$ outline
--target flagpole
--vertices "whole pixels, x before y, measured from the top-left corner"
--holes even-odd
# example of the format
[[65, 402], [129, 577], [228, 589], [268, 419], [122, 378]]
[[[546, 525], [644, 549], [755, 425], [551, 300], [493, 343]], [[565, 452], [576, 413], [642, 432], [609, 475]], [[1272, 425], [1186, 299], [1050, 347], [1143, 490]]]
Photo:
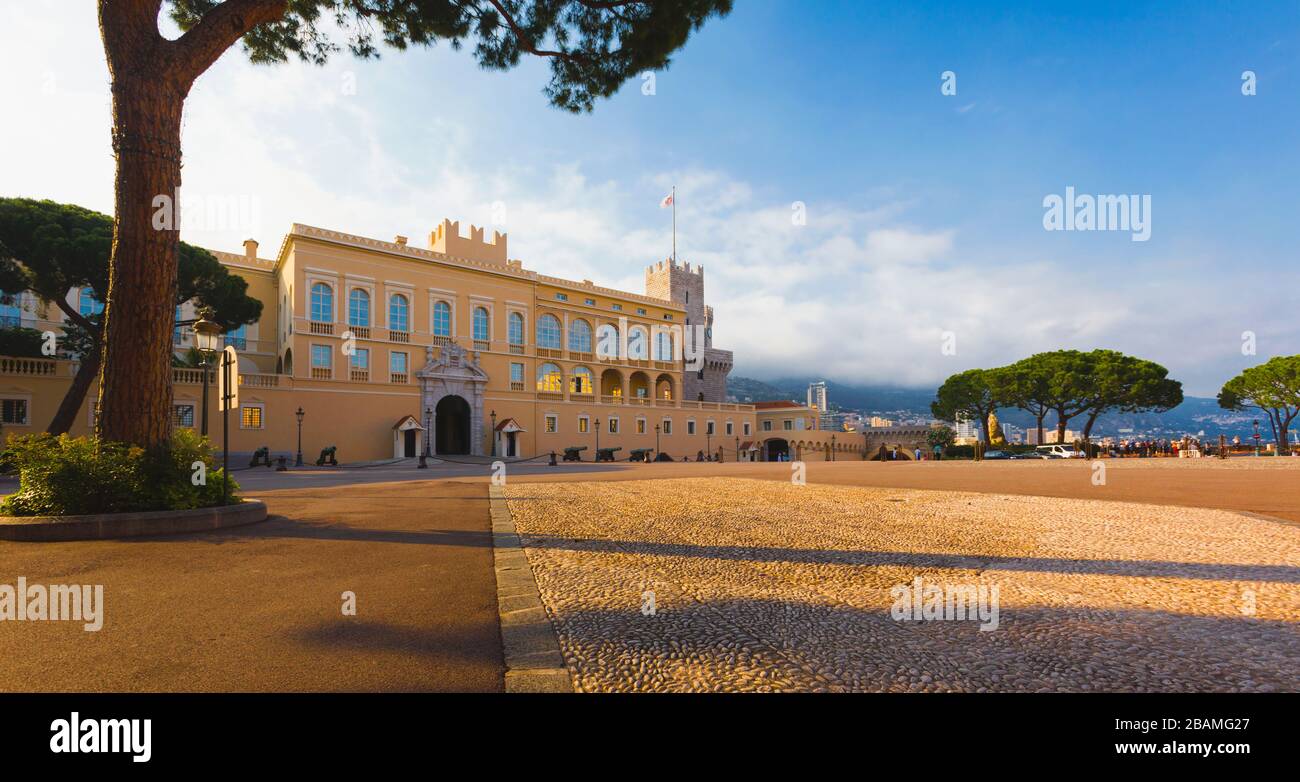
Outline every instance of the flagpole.
[[676, 222], [675, 218], [676, 210], [675, 184], [672, 189], [673, 225], [673, 237], [672, 258], [675, 265], [677, 259], [676, 252], [676, 244], [675, 240], [676, 230]]

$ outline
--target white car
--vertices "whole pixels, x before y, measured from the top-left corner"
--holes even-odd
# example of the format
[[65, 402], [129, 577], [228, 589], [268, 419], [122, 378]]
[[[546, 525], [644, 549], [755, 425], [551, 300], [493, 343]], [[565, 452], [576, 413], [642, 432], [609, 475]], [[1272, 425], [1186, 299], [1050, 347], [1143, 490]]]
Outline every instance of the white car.
[[1083, 458], [1083, 453], [1075, 449], [1073, 445], [1065, 444], [1038, 445], [1035, 452], [1043, 454], [1049, 458]]

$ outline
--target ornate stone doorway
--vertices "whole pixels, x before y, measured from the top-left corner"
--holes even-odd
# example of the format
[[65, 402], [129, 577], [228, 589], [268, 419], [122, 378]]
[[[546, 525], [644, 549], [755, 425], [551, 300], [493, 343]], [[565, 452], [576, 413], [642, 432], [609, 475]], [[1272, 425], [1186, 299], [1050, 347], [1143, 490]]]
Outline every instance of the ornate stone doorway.
[[429, 346], [426, 352], [426, 366], [415, 374], [421, 385], [421, 409], [428, 411], [431, 440], [438, 454], [464, 454], [483, 456], [488, 451], [483, 419], [483, 395], [489, 376], [479, 365], [477, 354], [469, 352], [457, 344], [450, 343], [439, 347]]
[[468, 402], [458, 395], [446, 395], [439, 401], [435, 410], [436, 432], [435, 440], [436, 454], [458, 455], [470, 453], [470, 441], [471, 411]]

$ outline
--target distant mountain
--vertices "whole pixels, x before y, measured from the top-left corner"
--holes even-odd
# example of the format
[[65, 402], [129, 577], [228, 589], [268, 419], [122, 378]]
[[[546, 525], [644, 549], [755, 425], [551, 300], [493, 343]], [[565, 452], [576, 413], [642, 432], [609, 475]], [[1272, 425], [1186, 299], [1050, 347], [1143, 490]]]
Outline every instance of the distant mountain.
[[[1267, 419], [1256, 412], [1237, 413], [1221, 409], [1214, 398], [1187, 397], [1181, 405], [1165, 413], [1111, 413], [1100, 417], [1093, 430], [1094, 436], [1178, 438], [1185, 434], [1213, 439], [1222, 434], [1248, 441], [1253, 433], [1252, 421], [1259, 419], [1264, 440], [1272, 439]], [[879, 415], [889, 418], [907, 417], [927, 419], [931, 417], [929, 407], [936, 389], [862, 385], [826, 380], [828, 397], [832, 408]], [[808, 384], [822, 379], [794, 377], [765, 381], [732, 375], [728, 380], [728, 391], [741, 402], [781, 399], [805, 400]], [[1034, 428], [1036, 422], [1031, 415], [1015, 408], [998, 411], [999, 420], [1022, 429]], [[1077, 431], [1082, 429], [1087, 419], [1071, 419], [1070, 427]], [[1043, 425], [1055, 429], [1055, 418], [1050, 416]]]

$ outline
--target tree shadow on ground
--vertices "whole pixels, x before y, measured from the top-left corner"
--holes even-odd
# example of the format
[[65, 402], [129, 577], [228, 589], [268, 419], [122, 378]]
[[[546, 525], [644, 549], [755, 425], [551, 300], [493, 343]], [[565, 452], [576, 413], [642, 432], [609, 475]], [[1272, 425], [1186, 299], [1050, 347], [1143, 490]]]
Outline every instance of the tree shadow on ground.
[[1177, 692], [1300, 691], [1300, 636], [1294, 623], [1239, 618], [1191, 616], [1157, 611], [1002, 606], [997, 630], [981, 632], [978, 621], [895, 621], [889, 611], [756, 599], [658, 606], [653, 616], [643, 615], [638, 604], [625, 610], [562, 610], [557, 623], [562, 647], [580, 690], [750, 691], [1111, 692]]

